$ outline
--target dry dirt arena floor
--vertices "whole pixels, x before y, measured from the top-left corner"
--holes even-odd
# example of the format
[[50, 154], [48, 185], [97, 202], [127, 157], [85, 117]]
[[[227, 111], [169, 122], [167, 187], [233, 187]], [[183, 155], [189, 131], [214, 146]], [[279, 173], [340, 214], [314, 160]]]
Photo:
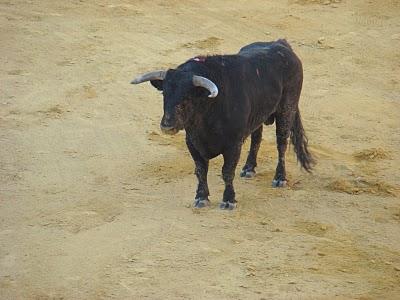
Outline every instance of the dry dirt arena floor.
[[[109, 0], [33, 1], [0, 0], [0, 299], [377, 299], [400, 299], [400, 1], [332, 0], [247, 1]], [[289, 187], [275, 190], [270, 185], [276, 165], [275, 125], [265, 128], [257, 176], [252, 180], [235, 179], [239, 207], [233, 212], [220, 211], [217, 206], [224, 190], [220, 175], [222, 158], [213, 159], [209, 173], [212, 207], [202, 210], [192, 209], [196, 181], [190, 156], [185, 146], [183, 133], [171, 137], [160, 135], [159, 124], [162, 113], [162, 97], [148, 84], [133, 86], [128, 83], [139, 73], [174, 66], [198, 54], [236, 53], [241, 46], [256, 41], [268, 41], [286, 37], [303, 61], [305, 78], [300, 107], [312, 151], [319, 161], [312, 175], [301, 171], [291, 149], [288, 154]], [[242, 166], [248, 147], [246, 142], [241, 159]]]

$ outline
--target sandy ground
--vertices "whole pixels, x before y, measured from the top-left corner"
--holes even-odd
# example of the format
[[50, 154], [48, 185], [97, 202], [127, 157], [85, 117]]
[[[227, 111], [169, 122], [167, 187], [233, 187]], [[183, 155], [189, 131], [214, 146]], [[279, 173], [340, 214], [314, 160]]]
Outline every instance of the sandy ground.
[[[400, 299], [400, 1], [310, 1], [220, 1], [160, 1], [82, 1], [12, 1], [0, 0], [0, 229], [0, 299], [371, 299]], [[199, 211], [191, 209], [196, 183], [191, 159], [184, 145], [184, 134], [168, 137], [160, 134], [158, 125], [162, 114], [162, 98], [150, 85], [132, 86], [128, 82], [137, 74], [155, 69], [172, 67], [198, 54], [237, 52], [240, 47], [250, 42], [287, 38], [303, 61], [305, 76], [301, 107], [305, 127], [318, 164], [312, 176], [300, 171], [291, 150], [288, 155], [289, 188], [276, 190], [270, 187], [275, 167], [276, 155], [273, 126], [265, 129], [257, 177], [252, 180], [236, 179], [238, 209], [233, 212], [220, 211], [217, 206], [223, 192], [223, 183], [219, 175], [222, 159], [214, 159], [209, 174], [212, 208]]]

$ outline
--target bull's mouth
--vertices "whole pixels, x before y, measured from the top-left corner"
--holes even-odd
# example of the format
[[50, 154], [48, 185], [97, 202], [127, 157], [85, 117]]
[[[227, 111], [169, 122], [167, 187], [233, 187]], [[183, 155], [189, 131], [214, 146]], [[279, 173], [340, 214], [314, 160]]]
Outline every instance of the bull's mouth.
[[174, 127], [160, 126], [161, 130], [164, 134], [173, 135], [175, 135], [179, 130]]

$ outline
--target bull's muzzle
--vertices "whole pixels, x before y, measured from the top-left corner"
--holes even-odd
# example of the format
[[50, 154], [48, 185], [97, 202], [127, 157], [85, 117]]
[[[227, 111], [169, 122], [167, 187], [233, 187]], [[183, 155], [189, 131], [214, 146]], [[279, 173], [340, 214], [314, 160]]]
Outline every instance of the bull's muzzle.
[[175, 122], [175, 118], [171, 115], [167, 113], [165, 113], [161, 121], [160, 126], [161, 130], [164, 134], [168, 134], [172, 135], [177, 133], [180, 130], [176, 129]]
[[172, 127], [166, 127], [160, 126], [161, 130], [164, 134], [174, 135], [179, 131], [176, 128]]

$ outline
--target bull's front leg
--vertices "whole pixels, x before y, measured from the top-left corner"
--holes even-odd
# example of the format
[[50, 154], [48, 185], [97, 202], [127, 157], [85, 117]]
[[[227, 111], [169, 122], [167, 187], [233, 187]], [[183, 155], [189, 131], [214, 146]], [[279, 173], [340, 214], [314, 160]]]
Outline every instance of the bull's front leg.
[[234, 209], [236, 206], [235, 192], [234, 189], [233, 182], [235, 175], [235, 170], [239, 161], [242, 143], [238, 142], [231, 147], [223, 154], [224, 159], [224, 163], [222, 169], [222, 176], [225, 184], [225, 188], [222, 201], [220, 205], [220, 209], [230, 210]]
[[199, 208], [206, 207], [204, 206], [209, 206], [210, 202], [208, 198], [209, 194], [207, 179], [207, 175], [208, 171], [209, 161], [203, 158], [200, 154], [195, 148], [187, 135], [186, 137], [186, 143], [190, 153], [195, 163], [195, 173], [198, 180], [198, 185], [194, 202], [194, 207]]

